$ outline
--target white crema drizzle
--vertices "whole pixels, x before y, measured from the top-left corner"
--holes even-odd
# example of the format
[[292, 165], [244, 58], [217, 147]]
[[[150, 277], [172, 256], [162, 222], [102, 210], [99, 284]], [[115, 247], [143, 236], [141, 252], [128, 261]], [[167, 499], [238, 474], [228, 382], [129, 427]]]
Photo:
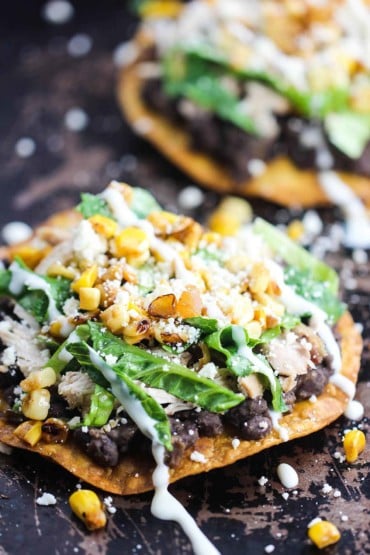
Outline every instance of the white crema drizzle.
[[177, 499], [168, 491], [169, 479], [169, 467], [164, 463], [165, 449], [159, 441], [156, 425], [156, 421], [149, 417], [138, 400], [131, 395], [127, 387], [107, 364], [96, 353], [93, 349], [89, 347], [89, 354], [92, 364], [98, 368], [111, 385], [112, 392], [124, 407], [128, 414], [137, 425], [141, 432], [152, 441], [152, 452], [156, 465], [152, 478], [155, 491], [151, 507], [152, 514], [161, 520], [173, 520], [179, 524], [191, 542], [195, 555], [220, 555], [219, 552], [198, 527], [195, 521]]
[[45, 280], [35, 274], [28, 271], [22, 268], [14, 261], [9, 268], [11, 272], [11, 280], [9, 286], [9, 292], [17, 296], [21, 293], [24, 287], [27, 287], [31, 290], [42, 290], [46, 295], [49, 302], [47, 312], [49, 321], [54, 320], [61, 316], [61, 314], [57, 307], [51, 292], [51, 287]]

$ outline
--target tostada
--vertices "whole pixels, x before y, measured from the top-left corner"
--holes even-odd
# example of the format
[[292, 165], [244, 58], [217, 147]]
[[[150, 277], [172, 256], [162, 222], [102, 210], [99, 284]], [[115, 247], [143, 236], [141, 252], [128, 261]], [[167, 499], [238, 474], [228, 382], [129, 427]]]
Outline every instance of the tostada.
[[127, 47], [118, 87], [118, 97], [129, 124], [199, 183], [219, 191], [260, 196], [277, 203], [289, 206], [310, 206], [328, 202], [327, 192], [321, 185], [321, 172], [334, 171], [370, 207], [370, 5], [368, 0], [333, 0], [328, 2], [264, 0], [193, 0], [187, 3], [173, 2], [143, 2], [143, 20], [135, 37]]
[[289, 240], [286, 235], [261, 218], [240, 228], [234, 235], [224, 236], [208, 231], [191, 218], [164, 211], [147, 191], [113, 181], [100, 195], [83, 194], [77, 210], [58, 214], [35, 230], [33, 238], [26, 243], [1, 249], [0, 281], [0, 384], [1, 394], [0, 441], [47, 456], [83, 480], [111, 493], [132, 494], [160, 487], [183, 477], [221, 467], [277, 444], [315, 432], [340, 416], [354, 395], [362, 341], [351, 317], [338, 297], [338, 278], [335, 271]]

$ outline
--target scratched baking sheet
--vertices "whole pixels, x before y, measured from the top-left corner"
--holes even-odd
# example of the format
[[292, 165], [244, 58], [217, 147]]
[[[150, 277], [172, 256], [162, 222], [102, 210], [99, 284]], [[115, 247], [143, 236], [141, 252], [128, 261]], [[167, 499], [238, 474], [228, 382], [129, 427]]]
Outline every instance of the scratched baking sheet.
[[[80, 0], [74, 4], [74, 16], [64, 24], [53, 25], [40, 15], [44, 1], [14, 1], [1, 6], [0, 86], [0, 226], [15, 219], [37, 224], [54, 211], [74, 205], [83, 189], [98, 192], [111, 179], [122, 179], [132, 184], [150, 188], [166, 208], [176, 209], [178, 193], [190, 182], [144, 142], [134, 136], [121, 119], [114, 96], [115, 67], [113, 61], [115, 49], [133, 33], [135, 22], [122, 1]], [[370, 553], [369, 533], [370, 499], [369, 446], [357, 464], [350, 466], [334, 458], [343, 430], [350, 424], [343, 418], [325, 430], [303, 439], [283, 445], [222, 470], [184, 480], [170, 488], [195, 518], [202, 529], [224, 555], [256, 555], [265, 553], [265, 546], [274, 546], [273, 554], [316, 554], [306, 537], [307, 522], [319, 515], [336, 523], [342, 534], [341, 542], [325, 551], [331, 555]], [[123, 498], [112, 496], [117, 512], [110, 516], [107, 530], [90, 533], [71, 515], [67, 498], [79, 482], [63, 470], [33, 455], [15, 451], [10, 456], [0, 455], [0, 554], [58, 553], [182, 555], [191, 553], [189, 543], [177, 525], [156, 520], [150, 514], [151, 494]], [[351, 251], [327, 254], [327, 259], [341, 271], [346, 287], [344, 295], [357, 321], [364, 325], [365, 349], [357, 397], [370, 411], [370, 372], [368, 354], [370, 296], [369, 263], [354, 263]], [[299, 488], [284, 499], [284, 490], [276, 476], [276, 466], [283, 461], [292, 464], [300, 474]], [[271, 205], [253, 202], [256, 212], [276, 222], [286, 221], [294, 215]], [[207, 193], [201, 213], [191, 212], [194, 217], [205, 217], [219, 200], [216, 194]], [[55, 494], [56, 506], [40, 507], [35, 500], [44, 491]], [[339, 215], [326, 210], [319, 214], [330, 225]], [[322, 494], [324, 483], [333, 487], [330, 493]], [[263, 487], [257, 482], [262, 475], [269, 479]]]

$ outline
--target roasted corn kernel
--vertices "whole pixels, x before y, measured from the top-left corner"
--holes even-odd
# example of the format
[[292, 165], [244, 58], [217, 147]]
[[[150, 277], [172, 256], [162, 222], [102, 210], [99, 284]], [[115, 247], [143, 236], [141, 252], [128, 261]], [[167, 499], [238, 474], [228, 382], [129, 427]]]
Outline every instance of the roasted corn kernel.
[[98, 275], [98, 268], [95, 264], [85, 270], [77, 280], [73, 282], [71, 286], [74, 292], [79, 292], [80, 288], [84, 287], [86, 288], [93, 287], [97, 279]]
[[110, 218], [99, 214], [97, 214], [89, 218], [89, 220], [93, 227], [96, 232], [101, 235], [108, 239], [112, 238], [116, 234], [118, 226], [117, 222]]
[[355, 429], [356, 430], [351, 430], [346, 433], [343, 440], [343, 445], [346, 458], [347, 462], [351, 463], [355, 462], [358, 458], [359, 454], [364, 450], [366, 444], [366, 440], [365, 435], [361, 430]]
[[210, 230], [219, 233], [222, 235], [234, 235], [240, 228], [244, 224], [250, 222], [252, 215], [252, 210], [250, 205], [246, 200], [231, 196], [225, 198], [211, 216], [208, 223]]
[[69, 268], [59, 263], [55, 263], [51, 265], [50, 265], [47, 271], [47, 275], [53, 277], [63, 277], [69, 279], [74, 279], [75, 275], [75, 271], [71, 268]]
[[108, 329], [114, 333], [120, 331], [124, 326], [128, 324], [129, 318], [127, 307], [119, 304], [113, 304], [107, 309], [100, 313], [100, 318], [104, 324], [108, 327]]
[[31, 373], [23, 380], [19, 383], [24, 392], [29, 392], [51, 386], [55, 384], [56, 380], [56, 374], [52, 367], [47, 367], [40, 370], [35, 371]]
[[114, 240], [116, 255], [121, 256], [133, 255], [142, 253], [149, 248], [149, 242], [148, 237], [145, 231], [139, 228], [135, 227], [128, 227], [123, 230], [116, 236]]
[[35, 420], [46, 420], [50, 406], [50, 392], [46, 389], [38, 389], [30, 392], [26, 394], [22, 401], [22, 411], [25, 416], [30, 419]]
[[172, 0], [149, 0], [141, 5], [139, 9], [141, 17], [146, 18], [163, 18], [174, 17], [178, 15], [182, 8], [182, 4], [180, 1]]
[[41, 438], [42, 434], [42, 422], [38, 421], [25, 421], [17, 427], [14, 431], [14, 435], [20, 439], [21, 439], [27, 443], [32, 446], [36, 445]]
[[101, 297], [101, 293], [99, 289], [95, 287], [80, 287], [79, 291], [80, 309], [85, 310], [91, 311], [96, 310], [99, 306]]
[[328, 521], [318, 521], [311, 525], [308, 529], [308, 535], [311, 541], [320, 549], [322, 549], [339, 541], [341, 536], [339, 531], [335, 525]]
[[11, 248], [11, 254], [12, 258], [18, 257], [22, 259], [26, 265], [32, 269], [36, 267], [37, 265], [46, 254], [46, 250], [30, 246], [31, 245], [20, 245]]
[[302, 238], [304, 234], [304, 227], [303, 223], [299, 220], [294, 220], [288, 225], [287, 230], [287, 236], [294, 241], [299, 242]]
[[106, 515], [104, 511], [103, 505], [96, 493], [90, 490], [81, 489], [74, 492], [69, 498], [69, 502], [71, 509], [76, 516], [81, 519], [89, 530], [94, 530], [102, 528], [106, 525]]

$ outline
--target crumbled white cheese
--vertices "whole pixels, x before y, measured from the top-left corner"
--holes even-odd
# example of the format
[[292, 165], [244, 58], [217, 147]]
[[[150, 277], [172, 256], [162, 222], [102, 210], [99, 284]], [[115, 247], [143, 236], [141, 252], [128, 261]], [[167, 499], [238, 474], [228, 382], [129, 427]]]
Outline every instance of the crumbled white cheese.
[[73, 240], [73, 245], [72, 247], [74, 252], [79, 259], [88, 261], [89, 262], [95, 262], [98, 256], [105, 253], [107, 249], [107, 242], [105, 239], [95, 232], [91, 224], [88, 220], [82, 220], [76, 230]]
[[269, 554], [274, 552], [275, 548], [276, 547], [272, 544], [267, 544], [269, 545], [266, 545], [264, 549], [265, 553]]
[[322, 521], [323, 520], [319, 517], [316, 517], [310, 521], [307, 526], [309, 528], [315, 524]]
[[74, 13], [74, 8], [72, 4], [66, 0], [50, 0], [43, 6], [42, 10], [42, 14], [45, 20], [53, 24], [62, 24], [66, 23], [73, 17]]
[[28, 137], [23, 137], [18, 140], [15, 145], [15, 150], [17, 155], [22, 158], [27, 158], [33, 155], [36, 149], [36, 144], [34, 140], [32, 138]]
[[288, 492], [284, 492], [283, 491], [282, 496], [285, 501], [288, 500], [289, 496], [289, 493]]
[[327, 494], [331, 493], [333, 488], [327, 483], [325, 483], [321, 491], [322, 491], [323, 494]]
[[341, 497], [341, 493], [340, 490], [336, 489], [335, 491], [334, 489], [333, 496], [334, 497], [336, 498]]
[[9, 366], [15, 364], [16, 362], [16, 351], [14, 346], [9, 346], [3, 351], [2, 356], [2, 361], [5, 366]]
[[110, 514], [115, 514], [117, 510], [112, 504], [113, 502], [113, 500], [111, 496], [108, 496], [103, 499], [103, 502], [107, 510]]
[[107, 354], [109, 355], [106, 355], [105, 359], [108, 365], [112, 366], [117, 363], [118, 357], [111, 354]]
[[240, 440], [237, 438], [233, 438], [231, 444], [232, 442], [232, 445], [233, 449], [237, 449], [238, 448], [240, 444]]
[[54, 495], [50, 493], [44, 492], [41, 496], [36, 499], [36, 503], [41, 506], [45, 506], [54, 505], [58, 502], [57, 501]]
[[341, 463], [345, 462], [346, 459], [344, 455], [338, 451], [336, 451], [333, 456], [334, 456], [334, 458], [338, 460]]
[[81, 57], [87, 54], [91, 50], [92, 46], [92, 40], [90, 36], [84, 33], [80, 33], [75, 35], [68, 41], [67, 48], [68, 53], [73, 57]]
[[71, 108], [71, 109], [67, 111], [64, 117], [64, 123], [68, 130], [72, 131], [77, 132], [84, 130], [87, 126], [89, 122], [89, 117], [86, 112], [82, 108]]
[[268, 478], [264, 476], [261, 476], [258, 480], [258, 484], [263, 487], [268, 482]]
[[216, 365], [212, 362], [209, 362], [202, 367], [198, 374], [199, 375], [206, 378], [213, 379], [218, 375], [218, 369]]
[[261, 175], [265, 170], [266, 169], [266, 165], [264, 161], [259, 159], [250, 159], [247, 164], [247, 168], [250, 175], [254, 177]]
[[192, 461], [200, 463], [205, 464], [207, 461], [206, 457], [201, 453], [200, 452], [195, 450], [191, 453], [190, 458]]

